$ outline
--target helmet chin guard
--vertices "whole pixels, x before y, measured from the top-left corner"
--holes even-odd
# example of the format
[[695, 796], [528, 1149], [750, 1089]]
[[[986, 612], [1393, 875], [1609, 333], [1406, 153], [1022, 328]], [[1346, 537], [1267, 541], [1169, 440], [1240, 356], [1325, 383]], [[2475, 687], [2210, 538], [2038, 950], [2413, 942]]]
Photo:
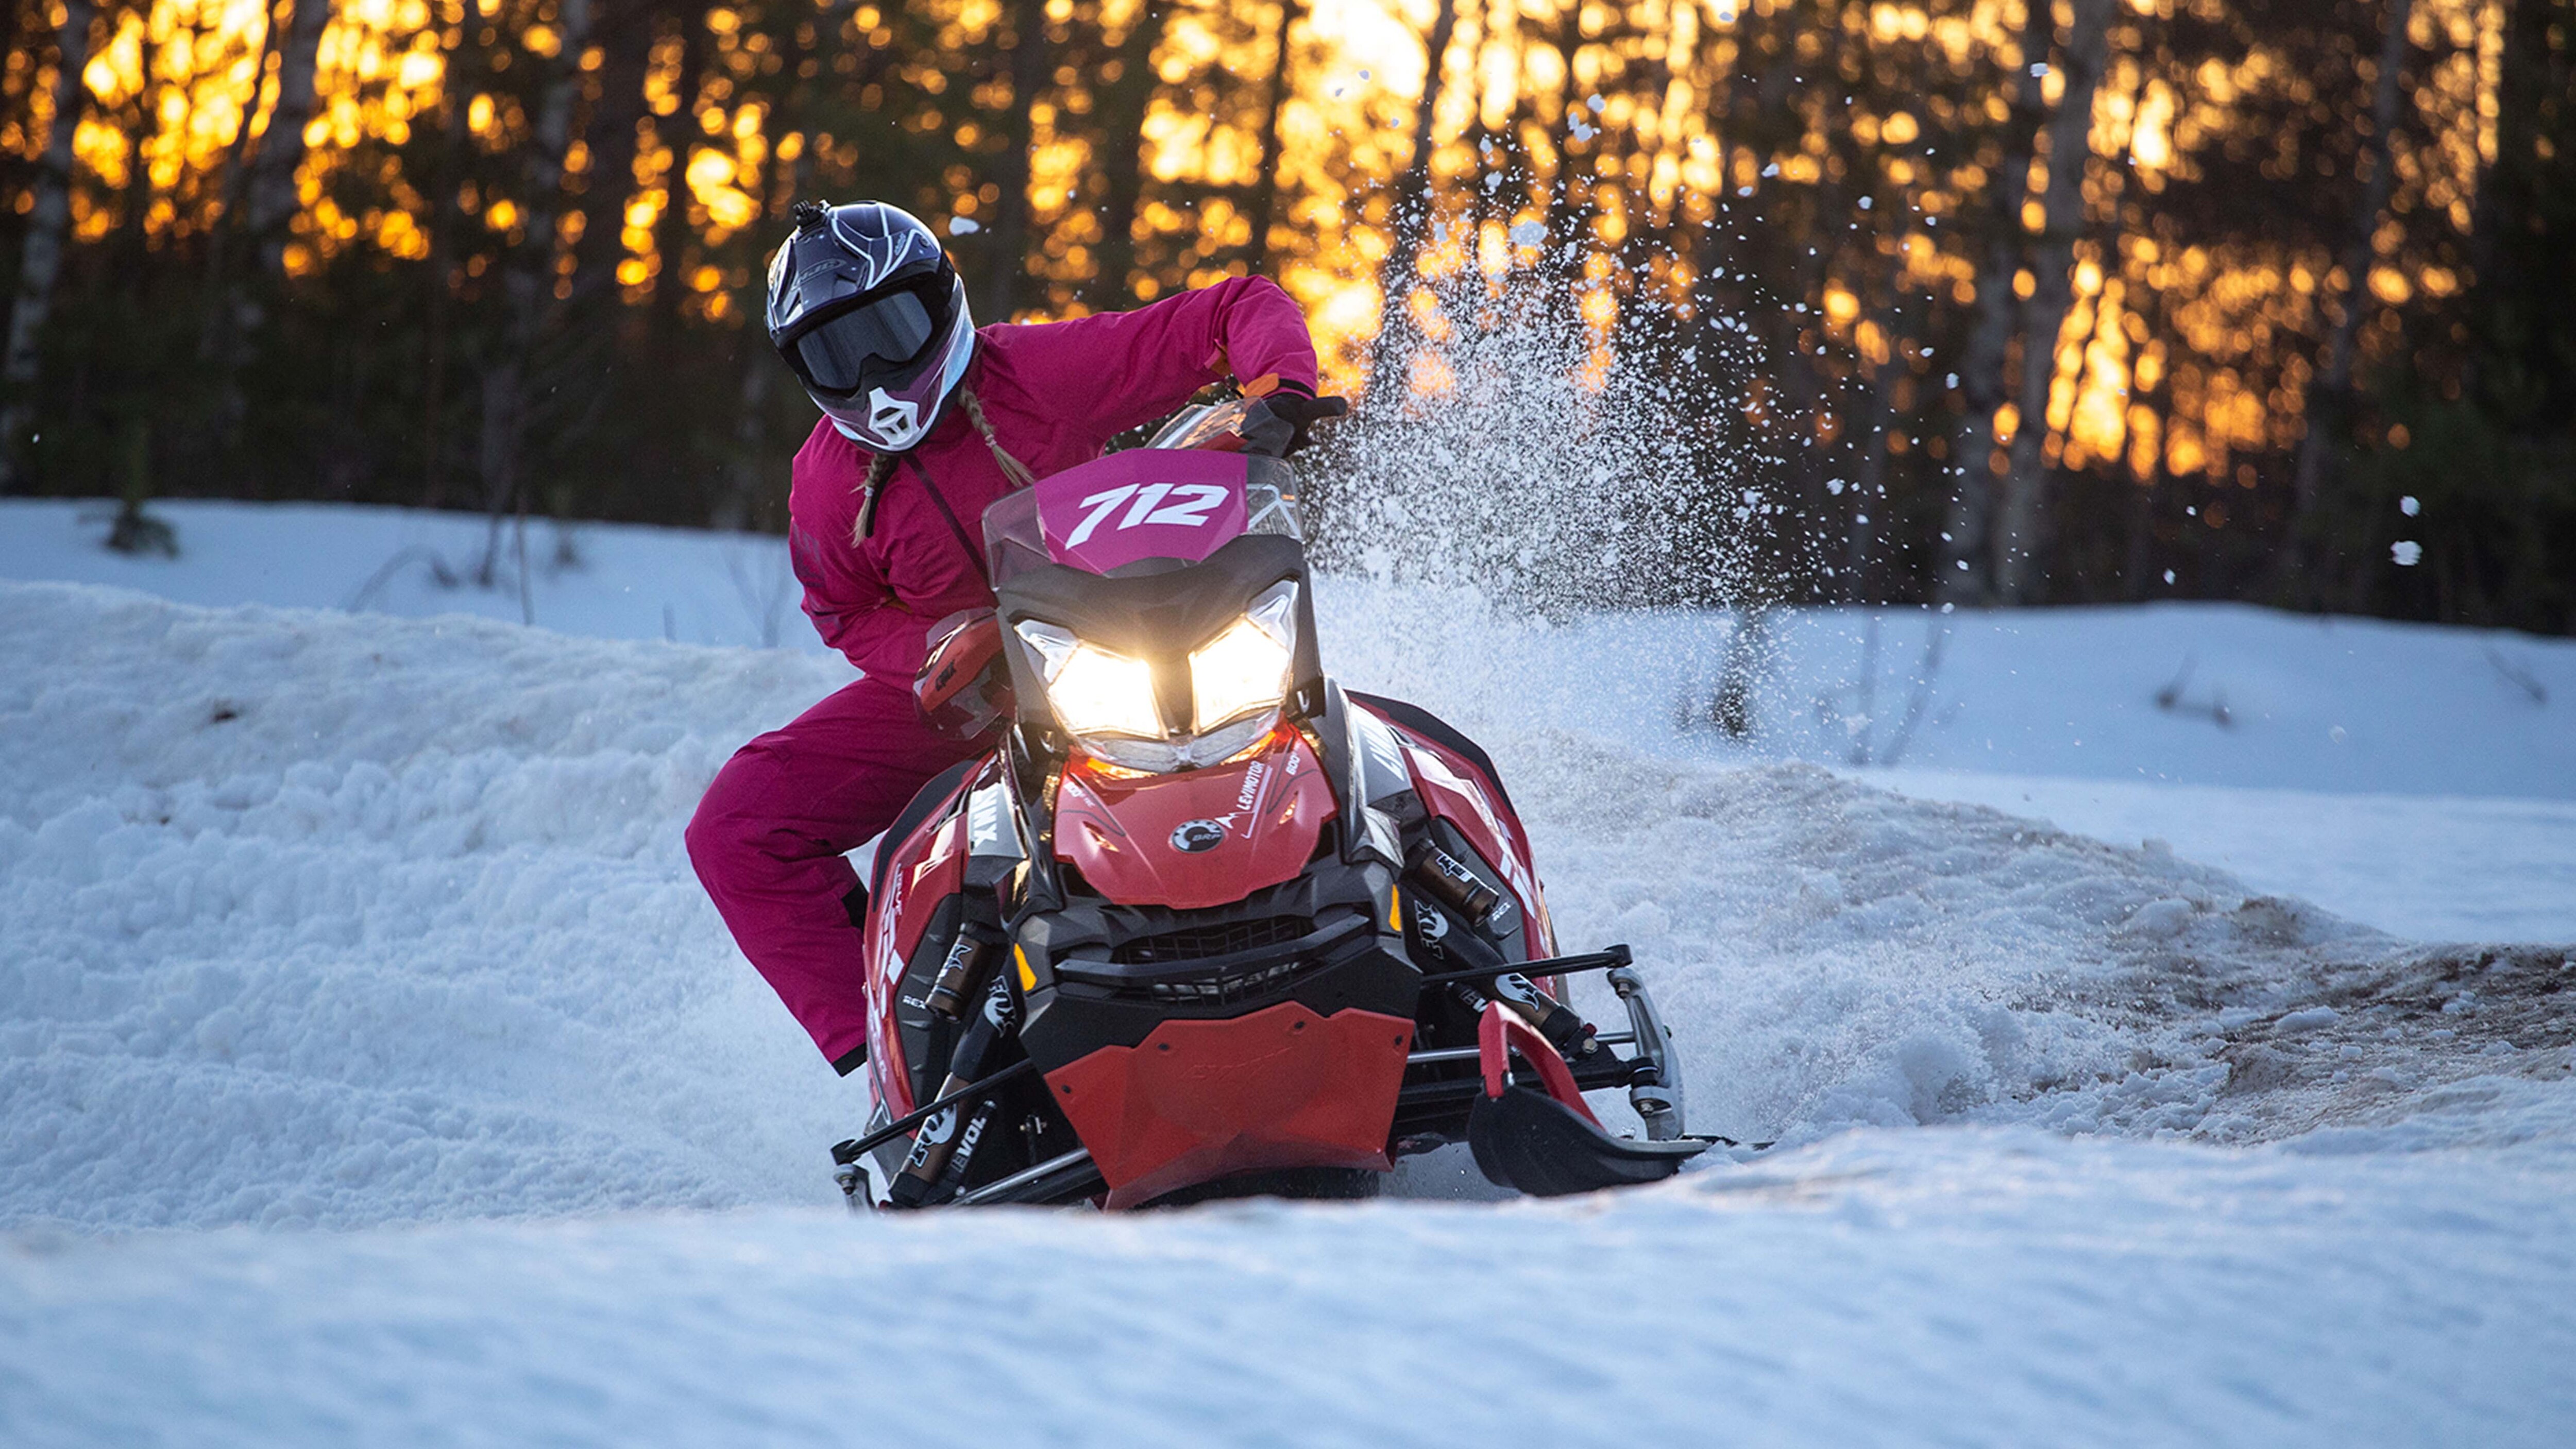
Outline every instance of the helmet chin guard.
[[961, 277], [926, 226], [901, 209], [875, 202], [832, 207], [809, 201], [796, 209], [797, 228], [772, 258], [766, 318], [772, 343], [837, 430], [872, 452], [908, 452], [934, 427], [972, 359], [975, 331]]

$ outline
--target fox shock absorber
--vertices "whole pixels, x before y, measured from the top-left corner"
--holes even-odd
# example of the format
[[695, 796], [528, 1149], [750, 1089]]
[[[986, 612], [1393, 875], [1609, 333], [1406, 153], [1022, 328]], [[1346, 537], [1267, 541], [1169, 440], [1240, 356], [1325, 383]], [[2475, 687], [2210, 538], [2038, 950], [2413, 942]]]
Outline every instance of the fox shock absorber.
[[961, 926], [923, 1003], [929, 1010], [952, 1021], [960, 1019], [983, 986], [991, 967], [999, 958], [999, 942], [970, 923]]
[[1413, 853], [1408, 867], [1412, 879], [1432, 896], [1455, 911], [1472, 926], [1498, 936], [1510, 929], [1513, 909], [1508, 898], [1430, 840], [1424, 840]]
[[1423, 940], [1461, 969], [1492, 972], [1482, 983], [1484, 991], [1465, 981], [1451, 982], [1452, 996], [1473, 1013], [1481, 1014], [1489, 1000], [1496, 1000], [1531, 1024], [1570, 1060], [1599, 1049], [1579, 1014], [1538, 990], [1528, 978], [1511, 970], [1497, 948], [1480, 935], [1453, 927], [1437, 909], [1415, 907], [1415, 923]]
[[[912, 1151], [887, 1187], [889, 1202], [897, 1208], [917, 1207], [942, 1198], [964, 1174], [966, 1158], [970, 1160], [993, 1111], [990, 1099], [977, 1104], [971, 1119], [956, 1106], [947, 1107], [924, 1122], [916, 1134]], [[933, 1098], [950, 1096], [982, 1076], [998, 1043], [1016, 1024], [1016, 1009], [1008, 981], [997, 977], [986, 990], [983, 1007], [958, 1043], [947, 1077]]]

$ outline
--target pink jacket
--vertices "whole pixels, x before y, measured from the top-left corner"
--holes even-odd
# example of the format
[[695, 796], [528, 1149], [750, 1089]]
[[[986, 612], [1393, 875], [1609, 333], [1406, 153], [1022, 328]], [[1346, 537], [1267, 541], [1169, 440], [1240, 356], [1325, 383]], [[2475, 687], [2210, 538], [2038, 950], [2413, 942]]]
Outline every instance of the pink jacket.
[[[1300, 308], [1266, 278], [1236, 278], [1126, 311], [1044, 324], [994, 324], [979, 329], [976, 356], [964, 384], [975, 391], [1000, 443], [1039, 478], [1098, 457], [1111, 437], [1165, 416], [1229, 372], [1248, 381], [1271, 373], [1312, 390], [1317, 362]], [[922, 483], [924, 472], [980, 549], [982, 514], [1011, 484], [960, 408], [954, 407], [886, 481], [868, 541], [854, 545], [851, 536], [871, 455], [822, 420], [794, 459], [790, 508], [792, 564], [805, 591], [803, 607], [824, 640], [869, 675], [907, 686], [924, 658], [926, 629], [952, 612], [993, 604], [990, 588]]]

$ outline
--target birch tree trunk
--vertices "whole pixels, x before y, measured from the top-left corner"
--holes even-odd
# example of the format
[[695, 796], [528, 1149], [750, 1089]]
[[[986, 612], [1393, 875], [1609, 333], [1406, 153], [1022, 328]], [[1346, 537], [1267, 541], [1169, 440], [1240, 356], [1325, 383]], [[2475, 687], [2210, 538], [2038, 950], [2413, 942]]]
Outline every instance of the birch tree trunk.
[[35, 397], [41, 374], [41, 338], [49, 315], [68, 231], [74, 133], [87, 104], [88, 92], [82, 77], [90, 56], [92, 23], [97, 12], [92, 0], [65, 0], [66, 16], [58, 34], [58, 65], [47, 146], [38, 165], [9, 324], [4, 361], [0, 364], [0, 495], [16, 490], [21, 472], [19, 455], [34, 418]]
[[444, 144], [425, 176], [432, 205], [426, 273], [427, 286], [425, 335], [421, 367], [423, 379], [423, 480], [419, 506], [433, 510], [445, 504], [447, 483], [446, 386], [449, 363], [449, 337], [455, 301], [453, 284], [455, 232], [460, 221], [455, 159], [463, 154], [468, 131], [467, 101], [452, 93], [444, 98]]
[[2090, 138], [2095, 96], [2106, 67], [2109, 27], [2118, 0], [2072, 0], [2069, 33], [2058, 63], [2064, 86], [2049, 128], [2048, 182], [2043, 197], [2043, 229], [2030, 254], [2035, 288], [2023, 307], [2019, 421], [2011, 446], [2005, 501], [1992, 546], [1997, 599], [2007, 605], [2025, 602], [2033, 586], [2048, 473], [2049, 402], [2056, 375], [2059, 335], [2071, 306], [2074, 247], [2085, 226], [2084, 179], [2092, 155]]
[[264, 275], [282, 280], [288, 223], [300, 206], [296, 177], [306, 150], [304, 133], [314, 114], [319, 44], [333, 16], [334, 0], [295, 0], [292, 18], [280, 54], [278, 96], [251, 163], [243, 227], [256, 249]]
[[[266, 122], [230, 194], [240, 198], [237, 216], [229, 203], [210, 255], [209, 275], [216, 281], [211, 322], [201, 334], [201, 347], [212, 372], [218, 448], [229, 454], [248, 409], [240, 381], [252, 338], [266, 320], [263, 291], [272, 292], [286, 280], [285, 259], [291, 220], [301, 205], [296, 178], [306, 152], [305, 131], [315, 110], [319, 43], [333, 16], [334, 0], [293, 0], [292, 16], [283, 35], [262, 43], [279, 57], [278, 90]], [[228, 242], [236, 236], [256, 258], [256, 278], [226, 276]]]
[[2050, 50], [2049, 0], [2023, 0], [2027, 8], [2018, 50], [2025, 69], [2014, 83], [2014, 97], [2002, 141], [2002, 157], [1989, 186], [1993, 213], [1987, 218], [1984, 254], [1976, 278], [1974, 304], [1958, 373], [1963, 414], [1953, 443], [1954, 486], [1942, 533], [1936, 592], [1943, 601], [1975, 604], [1992, 596], [1995, 570], [1986, 546], [1997, 483], [1989, 461], [1996, 447], [1995, 417], [2009, 396], [2007, 369], [2021, 311], [2014, 284], [2026, 254], [2022, 208], [2027, 196], [2027, 176], [2045, 114], [2040, 82], [2028, 69]]
[[277, 57], [282, 36], [273, 4], [264, 8], [263, 33], [250, 96], [246, 98], [235, 138], [225, 151], [219, 193], [219, 212], [207, 239], [205, 285], [198, 353], [200, 360], [212, 364], [222, 361], [228, 341], [231, 318], [228, 285], [228, 264], [234, 235], [240, 231], [247, 192], [258, 100], [272, 59]]

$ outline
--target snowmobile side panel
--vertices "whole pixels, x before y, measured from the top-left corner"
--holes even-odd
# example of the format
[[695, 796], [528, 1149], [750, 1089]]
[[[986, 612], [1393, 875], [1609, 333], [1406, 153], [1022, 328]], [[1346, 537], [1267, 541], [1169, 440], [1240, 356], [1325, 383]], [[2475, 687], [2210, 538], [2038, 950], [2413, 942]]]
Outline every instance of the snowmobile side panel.
[[1123, 778], [1083, 763], [1066, 770], [1057, 797], [1054, 840], [1057, 857], [1076, 868], [1090, 887], [1116, 904], [1195, 909], [1226, 905], [1296, 877], [1313, 857], [1322, 831], [1339, 809], [1320, 763], [1302, 734], [1285, 728], [1272, 731], [1249, 760], [1171, 775]]
[[1046, 1075], [1049, 1091], [1080, 1134], [1110, 1188], [1107, 1208], [1133, 1207], [1178, 1188], [1233, 1174], [1270, 1168], [1322, 1166], [1388, 1169], [1388, 1132], [1414, 1033], [1409, 1018], [1353, 1008], [1325, 1017], [1292, 1000], [1232, 1019], [1164, 1022], [1137, 1047], [1106, 1046]]
[[1502, 872], [1531, 928], [1529, 950], [1535, 955], [1555, 954], [1553, 933], [1523, 836], [1507, 807], [1500, 806], [1475, 766], [1431, 741], [1407, 733], [1406, 753], [1419, 797], [1429, 812], [1458, 830], [1476, 853]]
[[1345, 690], [1344, 697], [1387, 724], [1440, 749], [1474, 770], [1474, 776], [1488, 786], [1516, 836], [1523, 829], [1504, 782], [1489, 755], [1475, 741], [1424, 708], [1403, 700], [1357, 690]]
[[899, 843], [913, 840], [925, 822], [944, 818], [960, 792], [995, 775], [995, 757], [989, 754], [961, 762], [936, 776], [919, 790], [884, 833], [885, 845], [877, 855], [868, 882], [870, 900], [882, 898], [886, 890], [890, 865]]
[[[862, 964], [870, 995], [868, 1079], [878, 1099], [894, 1116], [909, 1112], [915, 1100], [911, 1055], [906, 1049], [897, 1005], [923, 940], [946, 902], [961, 890], [967, 856], [965, 814], [956, 807], [973, 772], [961, 769], [939, 777], [906, 809], [905, 834], [890, 833], [880, 849], [869, 929], [863, 939]], [[923, 809], [923, 802], [935, 790], [940, 797], [935, 805]]]
[[907, 873], [895, 940], [896, 952], [909, 959], [932, 921], [939, 903], [962, 890], [966, 859], [966, 816], [960, 812], [953, 814], [927, 836], [926, 848], [916, 856], [911, 848], [898, 864]]

